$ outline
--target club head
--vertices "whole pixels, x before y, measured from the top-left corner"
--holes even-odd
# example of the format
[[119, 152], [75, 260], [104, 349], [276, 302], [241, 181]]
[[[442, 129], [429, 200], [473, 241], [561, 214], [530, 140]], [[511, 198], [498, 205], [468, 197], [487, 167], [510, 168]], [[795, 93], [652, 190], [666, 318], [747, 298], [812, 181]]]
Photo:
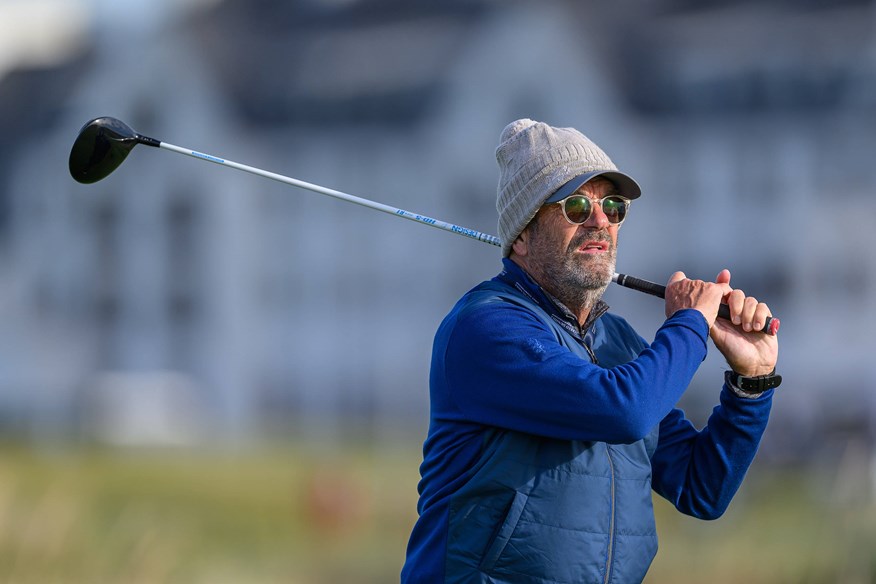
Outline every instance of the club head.
[[91, 184], [101, 180], [113, 172], [125, 159], [131, 150], [141, 141], [141, 137], [128, 126], [119, 120], [111, 117], [100, 117], [87, 122], [80, 131], [72, 147], [69, 159], [69, 169], [73, 178], [80, 183]]

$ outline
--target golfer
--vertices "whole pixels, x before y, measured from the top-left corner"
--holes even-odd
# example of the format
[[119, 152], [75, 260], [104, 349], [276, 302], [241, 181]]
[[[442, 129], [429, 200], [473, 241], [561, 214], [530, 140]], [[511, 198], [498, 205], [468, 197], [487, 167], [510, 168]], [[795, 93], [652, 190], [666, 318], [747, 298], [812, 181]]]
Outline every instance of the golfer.
[[[642, 581], [658, 549], [651, 494], [654, 489], [684, 514], [712, 520], [724, 513], [749, 468], [768, 420], [774, 388], [782, 381], [776, 373], [777, 337], [759, 332], [770, 312], [769, 307], [730, 285], [730, 273], [724, 269], [713, 282], [693, 280], [676, 271], [667, 282], [665, 308], [667, 318], [649, 345], [624, 319], [609, 312], [601, 297], [614, 272], [619, 228], [642, 191], [633, 179], [620, 172], [604, 152], [580, 132], [522, 118], [503, 130], [496, 155], [500, 171], [497, 202], [503, 257], [502, 273], [467, 292], [442, 322], [434, 340], [430, 377], [431, 417], [421, 470], [419, 516], [411, 534], [401, 580], [406, 583], [630, 583]], [[709, 336], [728, 363], [717, 405], [704, 429], [698, 431], [675, 406], [706, 355]], [[730, 320], [715, 319], [721, 302], [729, 306]]]

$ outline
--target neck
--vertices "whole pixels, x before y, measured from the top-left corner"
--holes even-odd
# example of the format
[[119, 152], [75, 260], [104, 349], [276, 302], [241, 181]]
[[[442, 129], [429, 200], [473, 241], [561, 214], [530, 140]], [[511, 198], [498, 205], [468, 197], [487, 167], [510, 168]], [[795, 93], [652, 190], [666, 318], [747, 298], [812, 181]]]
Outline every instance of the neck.
[[537, 265], [529, 266], [524, 257], [512, 255], [511, 259], [518, 265], [546, 292], [554, 299], [566, 307], [577, 320], [580, 326], [584, 326], [593, 308], [600, 299], [607, 288], [607, 284], [596, 286], [581, 286], [579, 281], [569, 282], [557, 277], [553, 277], [537, 267]]
[[592, 310], [603, 294], [604, 288], [598, 289], [577, 291], [572, 297], [564, 296], [561, 290], [552, 290], [547, 286], [540, 284], [545, 291], [546, 291], [571, 312], [576, 318], [580, 326], [584, 326], [587, 321]]

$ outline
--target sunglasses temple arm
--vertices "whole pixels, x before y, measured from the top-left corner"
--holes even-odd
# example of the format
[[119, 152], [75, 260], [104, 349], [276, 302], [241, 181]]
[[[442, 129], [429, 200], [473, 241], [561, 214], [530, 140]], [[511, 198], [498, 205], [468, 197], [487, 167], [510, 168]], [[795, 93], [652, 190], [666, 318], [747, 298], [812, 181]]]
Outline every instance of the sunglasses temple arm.
[[[649, 281], [619, 273], [615, 273], [612, 279], [618, 285], [649, 294], [661, 298], [665, 298], [665, 286]], [[760, 332], [772, 335], [777, 335], [780, 325], [780, 320], [776, 317], [767, 317], [766, 322]], [[721, 304], [717, 316], [726, 320], [730, 320], [729, 307], [725, 304]]]

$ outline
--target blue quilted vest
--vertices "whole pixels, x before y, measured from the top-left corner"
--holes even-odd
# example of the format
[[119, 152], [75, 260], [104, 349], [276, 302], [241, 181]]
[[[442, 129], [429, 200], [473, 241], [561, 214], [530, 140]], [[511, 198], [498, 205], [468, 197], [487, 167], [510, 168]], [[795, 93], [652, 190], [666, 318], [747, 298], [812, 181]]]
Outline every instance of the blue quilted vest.
[[[557, 440], [500, 429], [489, 430], [484, 438], [482, 455], [465, 486], [455, 494], [450, 504], [446, 564], [447, 583], [610, 583], [627, 584], [642, 581], [658, 548], [651, 497], [651, 457], [657, 444], [657, 427], [644, 439], [631, 444]], [[586, 338], [599, 366], [612, 367], [633, 360], [646, 345], [624, 319], [605, 313], [588, 332]], [[584, 345], [551, 318], [543, 309], [511, 288], [493, 282], [480, 292], [476, 302], [504, 301], [516, 303], [531, 310], [555, 333], [558, 342], [583, 359], [593, 360]]]

